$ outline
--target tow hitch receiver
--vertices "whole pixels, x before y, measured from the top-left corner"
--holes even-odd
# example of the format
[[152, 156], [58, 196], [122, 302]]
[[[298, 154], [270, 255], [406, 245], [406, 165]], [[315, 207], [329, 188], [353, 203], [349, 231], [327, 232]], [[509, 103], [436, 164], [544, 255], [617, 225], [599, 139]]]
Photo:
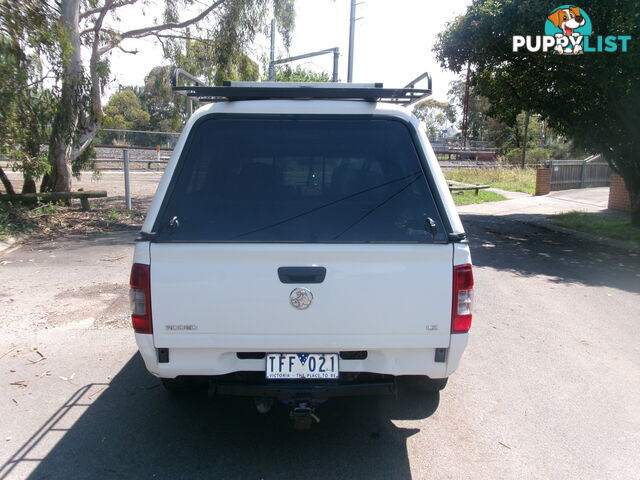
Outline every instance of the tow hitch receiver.
[[293, 425], [294, 429], [299, 430], [306, 430], [310, 429], [314, 422], [316, 423], [320, 423], [320, 419], [318, 417], [314, 412], [315, 409], [305, 402], [301, 402], [290, 412], [290, 417], [293, 421]]

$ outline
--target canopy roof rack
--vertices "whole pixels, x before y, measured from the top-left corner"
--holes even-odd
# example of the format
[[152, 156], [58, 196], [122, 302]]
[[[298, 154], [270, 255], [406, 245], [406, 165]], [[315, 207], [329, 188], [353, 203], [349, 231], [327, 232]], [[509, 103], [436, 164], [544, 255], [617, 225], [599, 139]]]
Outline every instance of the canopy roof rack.
[[428, 88], [419, 89], [415, 88], [384, 88], [382, 83], [363, 84], [351, 83], [305, 82], [224, 82], [222, 86], [207, 86], [199, 85], [181, 86], [177, 85], [177, 74], [173, 79], [173, 90], [190, 98], [196, 99], [201, 102], [214, 102], [248, 100], [281, 99], [325, 99], [375, 101], [406, 105], [415, 103], [431, 95], [431, 78], [428, 76]]

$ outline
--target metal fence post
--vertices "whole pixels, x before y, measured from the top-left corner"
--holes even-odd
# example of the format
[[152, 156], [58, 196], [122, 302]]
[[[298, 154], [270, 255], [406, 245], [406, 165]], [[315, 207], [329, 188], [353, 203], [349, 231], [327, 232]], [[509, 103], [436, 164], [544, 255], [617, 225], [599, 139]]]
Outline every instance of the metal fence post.
[[128, 211], [132, 209], [131, 199], [130, 184], [129, 172], [130, 174], [129, 163], [129, 149], [123, 149], [124, 178], [125, 194], [125, 206]]

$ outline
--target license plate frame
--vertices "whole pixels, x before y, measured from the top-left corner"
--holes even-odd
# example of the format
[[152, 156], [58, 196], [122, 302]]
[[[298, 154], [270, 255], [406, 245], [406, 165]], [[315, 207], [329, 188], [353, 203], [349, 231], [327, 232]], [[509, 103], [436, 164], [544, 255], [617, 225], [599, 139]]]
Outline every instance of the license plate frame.
[[274, 352], [266, 354], [265, 374], [267, 380], [337, 380], [339, 377], [339, 354], [335, 353], [311, 353]]

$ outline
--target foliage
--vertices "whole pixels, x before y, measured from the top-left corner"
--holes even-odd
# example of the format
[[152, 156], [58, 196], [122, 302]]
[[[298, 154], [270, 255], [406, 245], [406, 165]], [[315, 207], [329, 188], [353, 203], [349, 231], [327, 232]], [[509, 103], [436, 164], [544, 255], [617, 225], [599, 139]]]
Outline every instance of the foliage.
[[[486, 114], [489, 106], [488, 100], [477, 92], [471, 85], [469, 89], [468, 114], [468, 138], [479, 140], [485, 140], [487, 136], [488, 124], [489, 118]], [[463, 113], [466, 87], [466, 75], [461, 75], [460, 79], [451, 82], [448, 96], [449, 102], [459, 111]], [[462, 129], [462, 116], [458, 128]]]
[[460, 169], [444, 171], [445, 177], [449, 180], [453, 180], [465, 183], [474, 184], [487, 184], [500, 189], [510, 191], [515, 191], [532, 194], [532, 196], [535, 192], [536, 174], [535, 169], [528, 168], [526, 169], [506, 168], [481, 168], [477, 169]]
[[[295, 19], [294, 0], [217, 0], [206, 3], [187, 0], [27, 0], [20, 2], [0, 0], [1, 66], [3, 77], [13, 79], [3, 85], [4, 90], [0, 92], [0, 136], [5, 148], [21, 146], [16, 139], [28, 130], [19, 127], [29, 123], [19, 118], [22, 114], [16, 106], [28, 105], [25, 111], [39, 122], [27, 136], [32, 145], [49, 144], [47, 163], [32, 152], [28, 160], [18, 159], [30, 177], [45, 173], [41, 188], [45, 190], [70, 191], [72, 174], [91, 157], [90, 146], [103, 123], [102, 93], [110, 75], [109, 53], [116, 48], [132, 54], [137, 52], [129, 47], [136, 40], [153, 37], [165, 43], [167, 53], [176, 53], [176, 65], [196, 67], [194, 71], [217, 81], [224, 79], [258, 79], [258, 66], [248, 56], [248, 48], [266, 23], [266, 17], [274, 14], [287, 46]], [[113, 111], [105, 110], [107, 126], [134, 126], [139, 128], [151, 122], [135, 105], [130, 105], [133, 100], [128, 94]], [[135, 14], [135, 9], [153, 10], [165, 6], [162, 20], [150, 20], [149, 24], [126, 30], [121, 20], [124, 14]], [[24, 97], [12, 102], [6, 95], [22, 91], [30, 92]], [[40, 138], [39, 126], [46, 127], [47, 143]], [[163, 118], [175, 127], [176, 115]], [[36, 60], [45, 58], [44, 68], [38, 70]], [[33, 72], [46, 72], [41, 79], [35, 79]], [[19, 147], [23, 157], [28, 148]], [[38, 88], [30, 89], [35, 80]], [[51, 89], [42, 89], [45, 84]]]
[[563, 141], [549, 144], [549, 158], [561, 160], [566, 159], [583, 159], [589, 156], [589, 154], [586, 150], [576, 147], [572, 141]]
[[[550, 150], [542, 148], [535, 148], [526, 150], [525, 164], [541, 164], [550, 158]], [[522, 148], [515, 148], [508, 151], [503, 157], [510, 165], [520, 165], [522, 158]]]
[[[248, 55], [247, 47], [251, 44], [263, 27], [267, 33], [267, 24], [272, 15], [275, 18], [286, 48], [290, 46], [291, 36], [295, 23], [295, 0], [226, 0], [218, 8], [218, 22], [209, 25], [204, 22], [197, 23], [183, 35], [162, 35], [164, 54], [177, 68], [182, 68], [209, 84], [221, 85], [223, 81], [245, 80], [254, 81], [259, 80], [259, 66]], [[175, 14], [168, 11], [165, 18], [172, 21], [176, 18]]]
[[284, 65], [283, 67], [277, 68], [276, 75], [276, 81], [283, 82], [329, 82], [332, 80], [327, 72], [316, 72], [310, 69], [304, 68], [299, 65], [292, 69], [290, 65]]
[[601, 152], [617, 172], [621, 174], [631, 194], [634, 224], [640, 225], [640, 146], [637, 126], [640, 122], [640, 56], [638, 52], [640, 36], [637, 1], [615, 0], [604, 2], [586, 0], [579, 5], [589, 14], [596, 32], [607, 35], [629, 35], [628, 53], [594, 53], [568, 56], [551, 53], [511, 52], [512, 36], [542, 34], [544, 16], [558, 4], [554, 0], [473, 0], [465, 15], [448, 24], [440, 34], [435, 50], [442, 65], [458, 73], [470, 64], [474, 72], [473, 84], [490, 102], [488, 113], [511, 125], [522, 110], [539, 113], [553, 129], [575, 141], [577, 146], [593, 152]]
[[137, 95], [131, 88], [125, 88], [111, 95], [104, 109], [103, 127], [110, 129], [135, 130], [142, 130], [149, 126], [150, 116], [148, 112], [143, 108]]
[[224, 81], [256, 81], [259, 77], [259, 71], [258, 64], [249, 58], [246, 54], [236, 52], [230, 57], [221, 54], [220, 42], [212, 39], [192, 39], [188, 36], [184, 39], [174, 39], [163, 44], [165, 57], [171, 61], [175, 67], [182, 68], [203, 81], [208, 85], [220, 84]]
[[144, 85], [140, 94], [140, 100], [143, 106], [148, 112], [150, 117], [149, 128], [154, 131], [180, 131], [186, 119], [185, 99], [177, 95], [172, 91], [171, 84], [171, 78], [174, 67], [168, 66], [156, 66], [151, 69], [144, 80]]
[[[522, 149], [524, 132], [525, 112], [520, 112], [513, 119], [492, 117], [490, 100], [481, 94], [477, 86], [471, 82], [469, 89], [469, 101], [468, 105], [469, 127], [468, 138], [472, 140], [488, 141], [496, 145], [497, 151], [501, 156], [514, 149]], [[529, 148], [534, 147], [547, 148], [550, 153], [558, 135], [553, 129], [549, 128], [539, 115], [530, 115], [527, 131], [527, 163], [537, 163], [529, 158]], [[448, 94], [450, 103], [460, 111], [463, 109], [465, 92], [465, 77], [461, 75], [461, 79], [451, 82]], [[457, 127], [462, 129], [461, 122]]]
[[554, 215], [549, 217], [553, 224], [574, 230], [622, 241], [634, 246], [640, 246], [640, 228], [633, 225], [629, 219], [603, 215], [595, 213], [575, 212]]
[[497, 193], [485, 190], [480, 190], [477, 196], [474, 191], [470, 191], [452, 192], [452, 196], [455, 204], [460, 206], [461, 205], [476, 204], [490, 202], [501, 201], [506, 200], [506, 197]]
[[[53, 60], [57, 52], [57, 44], [55, 37], [58, 28], [50, 19], [56, 13], [48, 4], [34, 1], [27, 1], [20, 4], [3, 0], [0, 4], [0, 91], [0, 152], [11, 160], [13, 168], [24, 173], [23, 192], [34, 192], [36, 188], [34, 178], [46, 173], [49, 167], [45, 152], [41, 151], [40, 144], [45, 143], [49, 125], [52, 119], [56, 100], [56, 91], [45, 87], [45, 82], [54, 74], [58, 66]], [[6, 190], [13, 191], [12, 185], [4, 178]]]
[[447, 124], [455, 122], [456, 118], [456, 111], [454, 106], [448, 103], [442, 102], [432, 99], [428, 99], [418, 104], [412, 112], [421, 120], [424, 125], [426, 133], [430, 139], [438, 137], [447, 126]]

